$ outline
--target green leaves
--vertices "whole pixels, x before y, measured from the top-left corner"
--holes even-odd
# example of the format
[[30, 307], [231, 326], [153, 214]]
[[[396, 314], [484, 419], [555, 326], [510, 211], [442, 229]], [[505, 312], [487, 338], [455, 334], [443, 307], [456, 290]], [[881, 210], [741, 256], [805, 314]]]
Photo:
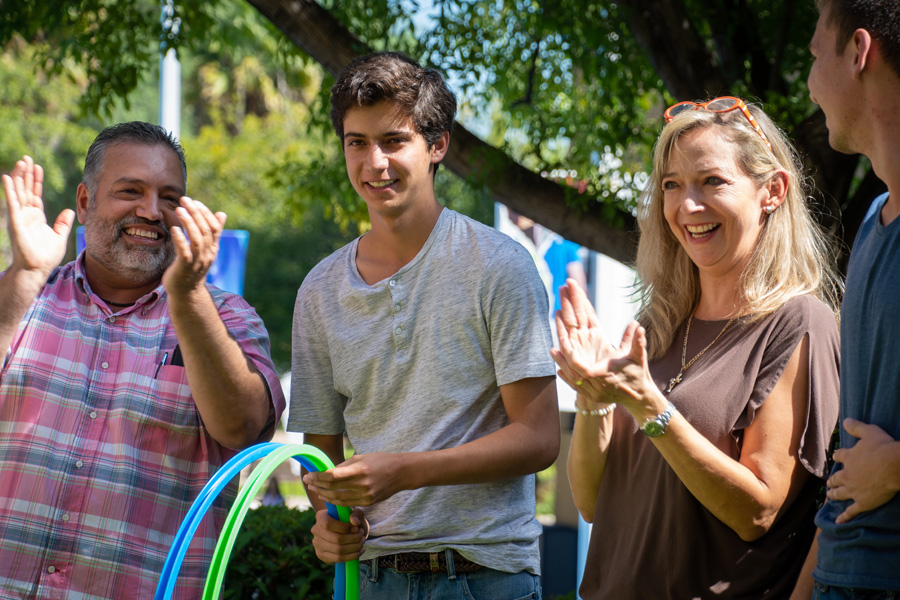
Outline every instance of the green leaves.
[[151, 66], [158, 62], [160, 43], [165, 39], [169, 47], [178, 48], [183, 41], [190, 47], [201, 42], [214, 23], [212, 7], [195, 0], [179, 1], [176, 5], [176, 16], [181, 19], [180, 37], [164, 38], [161, 21], [160, 3], [156, 0], [82, 0], [75, 2], [60, 0], [21, 0], [0, 4], [0, 46], [4, 46], [17, 34], [39, 47], [38, 64], [45, 72], [57, 74], [72, 71], [77, 64], [89, 84], [84, 90], [79, 104], [86, 113], [110, 116], [118, 99], [123, 100], [127, 109], [131, 94], [147, 75]]
[[224, 587], [224, 600], [286, 600], [290, 599], [307, 600], [330, 600], [333, 592], [334, 568], [321, 562], [316, 556], [312, 544], [311, 528], [315, 522], [315, 510], [302, 511], [281, 506], [262, 507], [249, 511], [237, 538], [227, 570]]
[[[434, 5], [432, 28], [419, 34], [418, 55], [445, 72], [460, 98], [461, 120], [468, 127], [533, 171], [571, 170], [593, 190], [604, 184], [600, 169], [604, 147], [625, 156], [637, 156], [624, 150], [640, 145], [651, 145], [655, 130], [646, 126], [646, 106], [659, 105], [658, 80], [632, 39], [623, 33], [624, 25], [613, 4], [573, 0], [550, 3], [532, 1], [438, 0]], [[644, 167], [643, 155], [640, 161], [622, 165], [626, 171], [637, 171]], [[576, 206], [598, 196], [587, 194], [571, 199]], [[614, 193], [599, 201], [616, 203], [618, 196]], [[354, 31], [365, 39], [366, 31]]]
[[[674, 101], [728, 93], [762, 101], [781, 127], [800, 144], [820, 188], [842, 206], [857, 163], [840, 159], [820, 142], [825, 137], [824, 120], [807, 119], [814, 112], [805, 83], [810, 61], [807, 46], [817, 13], [812, 2], [756, 0], [544, 0], [430, 0], [429, 18], [416, 14], [416, 0], [322, 0], [318, 2], [372, 50], [400, 50], [443, 71], [460, 98], [460, 122], [515, 162], [505, 161], [505, 171], [513, 172], [520, 165], [536, 173], [565, 170], [585, 193], [529, 199], [523, 206], [537, 214], [536, 202], [546, 202], [545, 214], [562, 214], [572, 207], [591, 217], [565, 226], [567, 237], [600, 248], [593, 232], [626, 224], [662, 122], [662, 111]], [[223, 125], [231, 135], [240, 133], [250, 114], [265, 119], [269, 113], [310, 110], [304, 117], [285, 120], [298, 136], [320, 145], [315, 164], [301, 157], [271, 167], [275, 179], [294, 192], [290, 203], [295, 223], [310, 208], [333, 217], [345, 232], [366, 213], [342, 174], [340, 151], [329, 142], [328, 95], [331, 79], [248, 4], [239, 0], [179, 0], [175, 5], [181, 24], [177, 44], [188, 71], [198, 73], [196, 81], [185, 79], [186, 109], [194, 127]], [[36, 71], [66, 73], [84, 90], [80, 101], [83, 112], [110, 117], [124, 107], [150, 105], [135, 89], [155, 76], [161, 30], [157, 0], [20, 0], [0, 3], [0, 45], [19, 34], [38, 48], [33, 60]], [[310, 43], [330, 31], [329, 43], [340, 44], [317, 56], [323, 62], [337, 50], [357, 50], [355, 41], [333, 39], [335, 29], [316, 28], [317, 19], [287, 32]], [[300, 5], [309, 10], [311, 0], [271, 1], [272, 15], [283, 15]], [[487, 189], [509, 202], [516, 202], [483, 180], [465, 188], [473, 201]], [[848, 241], [856, 229], [844, 228]], [[309, 43], [320, 50], [329, 44]], [[472, 161], [466, 156], [455, 167]]]

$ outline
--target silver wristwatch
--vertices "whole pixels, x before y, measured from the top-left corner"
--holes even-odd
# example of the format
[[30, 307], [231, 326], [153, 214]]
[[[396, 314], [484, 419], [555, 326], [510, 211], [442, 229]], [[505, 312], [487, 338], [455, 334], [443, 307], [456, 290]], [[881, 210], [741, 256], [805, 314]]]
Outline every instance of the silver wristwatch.
[[675, 412], [675, 406], [669, 401], [666, 409], [660, 414], [655, 417], [648, 418], [640, 428], [648, 437], [657, 437], [665, 434], [669, 422]]

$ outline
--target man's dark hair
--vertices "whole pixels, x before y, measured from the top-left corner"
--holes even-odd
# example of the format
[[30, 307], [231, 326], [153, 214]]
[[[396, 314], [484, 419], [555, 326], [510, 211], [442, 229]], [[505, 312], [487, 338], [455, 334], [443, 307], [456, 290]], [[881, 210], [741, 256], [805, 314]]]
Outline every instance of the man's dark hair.
[[343, 69], [331, 90], [331, 119], [337, 135], [343, 139], [345, 114], [352, 108], [373, 106], [383, 100], [398, 105], [412, 120], [415, 128], [424, 138], [429, 149], [438, 141], [444, 132], [450, 132], [456, 112], [456, 99], [438, 71], [422, 67], [406, 55], [394, 51], [370, 54], [356, 58]]
[[837, 30], [837, 52], [841, 55], [856, 29], [866, 29], [879, 45], [888, 64], [896, 74], [900, 77], [900, 3], [896, 0], [816, 0], [820, 13], [827, 13], [828, 24]]
[[169, 147], [177, 156], [181, 164], [184, 181], [186, 182], [187, 172], [185, 157], [183, 149], [178, 140], [163, 128], [157, 125], [140, 121], [122, 123], [105, 128], [100, 132], [91, 145], [86, 155], [83, 176], [83, 182], [87, 187], [91, 198], [93, 198], [101, 172], [106, 150], [110, 146], [125, 142], [149, 145], [163, 145]]

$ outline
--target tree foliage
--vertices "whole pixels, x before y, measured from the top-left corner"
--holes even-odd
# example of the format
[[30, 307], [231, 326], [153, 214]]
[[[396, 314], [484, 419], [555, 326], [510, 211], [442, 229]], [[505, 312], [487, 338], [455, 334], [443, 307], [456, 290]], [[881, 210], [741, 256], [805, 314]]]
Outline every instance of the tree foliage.
[[[294, 209], [292, 191], [278, 185], [279, 164], [289, 160], [299, 164], [318, 155], [318, 149], [326, 143], [320, 136], [297, 136], [294, 131], [307, 128], [311, 114], [306, 104], [271, 91], [277, 85], [278, 69], [265, 70], [247, 58], [217, 53], [208, 47], [201, 56], [183, 51], [186, 97], [182, 141], [188, 160], [188, 194], [229, 215], [226, 227], [250, 231], [249, 251], [244, 295], [265, 320], [270, 333], [274, 359], [281, 372], [289, 367], [292, 311], [297, 288], [316, 262], [351, 239], [359, 230], [341, 227], [322, 211], [322, 205]], [[51, 220], [64, 208], [72, 208], [86, 150], [100, 129], [110, 123], [136, 119], [154, 121], [156, 116], [155, 72], [136, 88], [131, 103], [112, 102], [103, 113], [110, 116], [83, 115], [77, 104], [89, 82], [85, 73], [74, 64], [66, 76], [34, 68], [35, 56], [43, 50], [18, 38], [8, 43], [0, 55], [0, 116], [5, 124], [0, 135], [0, 170], [7, 173], [15, 160], [27, 152], [45, 169], [44, 201]], [[5, 225], [5, 209], [0, 211], [0, 270], [11, 260]], [[265, 24], [248, 5], [236, 5], [258, 24]], [[308, 79], [319, 81], [322, 73], [310, 63]], [[74, 238], [69, 245], [67, 261], [75, 257]], [[337, 202], [336, 190], [331, 190], [330, 202]], [[243, 86], [233, 83], [243, 76]]]
[[74, 2], [63, 0], [20, 0], [0, 4], [0, 46], [17, 34], [38, 48], [37, 56], [41, 70], [54, 74], [70, 72], [73, 64], [78, 64], [89, 84], [84, 88], [80, 102], [83, 108], [97, 114], [103, 113], [110, 117], [119, 97], [124, 99], [127, 107], [128, 98], [143, 80], [148, 69], [157, 59], [161, 43], [177, 47], [184, 44], [195, 48], [204, 42], [204, 34], [214, 23], [214, 4], [196, 2], [179, 5], [178, 16], [183, 26], [176, 31], [162, 31], [160, 3], [156, 0], [87, 0]]
[[[471, 110], [483, 112], [479, 104], [492, 109], [489, 142], [507, 151], [526, 167], [536, 171], [577, 171], [577, 177], [588, 179], [594, 197], [613, 199], [621, 188], [614, 182], [597, 177], [604, 153], [641, 148], [641, 153], [628, 156], [629, 167], [643, 167], [645, 149], [656, 136], [649, 115], [662, 102], [658, 78], [635, 46], [634, 40], [616, 25], [621, 22], [615, 5], [567, 0], [555, 3], [521, 1], [513, 2], [440, 2], [435, 26], [424, 39], [423, 50], [429, 62], [452, 74]], [[617, 196], [629, 205], [630, 194]]]
[[[6, 51], [0, 54], [0, 126], [0, 172], [9, 172], [18, 158], [27, 153], [45, 168], [44, 197], [48, 214], [53, 218], [66, 207], [72, 207], [75, 188], [81, 179], [80, 167], [84, 152], [96, 133], [88, 123], [79, 123], [71, 119], [70, 104], [80, 97], [82, 89], [78, 82], [35, 71], [31, 66], [36, 59], [36, 49], [26, 44], [19, 38], [7, 45]], [[0, 265], [8, 265], [12, 258], [8, 243], [5, 210], [0, 210]]]
[[[828, 229], [846, 241], [854, 236], [859, 219], [881, 184], [860, 157], [840, 155], [829, 148], [823, 115], [810, 101], [805, 83], [809, 62], [807, 46], [817, 17], [813, 4], [794, 0], [774, 4], [763, 0], [636, 0], [629, 2], [571, 0], [549, 3], [527, 0], [435, 0], [432, 26], [409, 33], [409, 26], [400, 23], [405, 35], [395, 34], [396, 46], [448, 72], [465, 99], [464, 124], [479, 132], [481, 141], [459, 127], [446, 162], [457, 173], [485, 184], [497, 199], [574, 240], [621, 259], [629, 259], [634, 246], [618, 234], [633, 229], [632, 211], [641, 171], [647, 170], [652, 142], [662, 126], [662, 111], [672, 101], [732, 94], [759, 101], [796, 142], [817, 187], [815, 209]], [[311, 1], [248, 0], [331, 73], [354, 55], [382, 45], [382, 30], [368, 22], [361, 26], [350, 16], [361, 5], [397, 5], [389, 0], [320, 6]], [[543, 185], [532, 176], [533, 172], [574, 174], [586, 191], [582, 195]]]
[[[354, 56], [370, 50], [401, 50], [446, 72], [462, 98], [461, 120], [445, 164], [471, 185], [574, 240], [626, 261], [633, 251], [634, 203], [665, 106], [673, 101], [731, 94], [758, 100], [798, 144], [817, 186], [818, 208], [824, 223], [842, 239], [852, 238], [862, 212], [880, 184], [859, 157], [838, 155], [829, 148], [822, 114], [810, 103], [805, 84], [809, 61], [807, 46], [816, 20], [814, 4], [803, 0], [635, 0], [625, 3], [608, 0], [431, 0], [429, 21], [412, 18], [420, 3], [410, 0], [247, 0], [284, 35], [275, 45], [258, 44], [254, 30], [222, 9], [227, 4], [182, 0], [175, 6], [182, 25], [179, 37], [166, 42], [199, 50], [217, 44], [264, 64], [281, 61], [286, 75], [295, 72], [289, 61], [315, 60], [323, 69], [322, 89], [326, 91], [334, 74]], [[74, 3], [25, 1], [0, 5], [0, 43], [16, 32], [45, 44], [44, 65], [56, 68], [72, 60], [84, 65], [90, 84], [84, 103], [102, 110], [113, 96], [127, 96], [135, 87], [134, 66], [156, 59], [140, 48], [163, 35], [148, 1], [82, 0]], [[288, 163], [284, 183], [313, 191], [336, 187], [339, 178], [326, 183], [336, 156], [323, 149], [315, 168]], [[327, 130], [327, 105], [321, 92], [312, 100], [312, 125]], [[352, 203], [328, 209], [341, 222], [359, 213]], [[116, 21], [133, 29], [124, 45], [121, 32], [106, 33]], [[542, 178], [540, 174], [569, 176], [578, 189]], [[293, 83], [275, 90], [301, 89], [302, 83]]]
[[[226, 227], [250, 231], [244, 296], [263, 318], [269, 330], [275, 362], [281, 372], [289, 367], [293, 303], [300, 283], [317, 262], [368, 228], [365, 206], [347, 181], [340, 145], [320, 107], [325, 76], [317, 64], [290, 44], [248, 4], [237, 1], [218, 3], [208, 9], [218, 21], [229, 24], [224, 33], [195, 51], [184, 45], [180, 51], [183, 79], [182, 141], [188, 160], [188, 194], [229, 215]], [[2, 47], [0, 62], [0, 171], [7, 172], [18, 157], [27, 152], [46, 168], [45, 205], [51, 219], [63, 209], [72, 206], [86, 150], [98, 131], [108, 124], [129, 120], [156, 121], [158, 62], [150, 63], [126, 102], [117, 94], [108, 98], [92, 112], [79, 103], [93, 84], [88, 65], [69, 58], [65, 72], [43, 69], [42, 57], [49, 51], [41, 35], [31, 44], [17, 34]], [[441, 170], [437, 183], [441, 195], [454, 208], [487, 222], [493, 218], [490, 195]], [[0, 210], [0, 270], [10, 262], [4, 210]], [[67, 260], [74, 258], [75, 242], [70, 242]]]

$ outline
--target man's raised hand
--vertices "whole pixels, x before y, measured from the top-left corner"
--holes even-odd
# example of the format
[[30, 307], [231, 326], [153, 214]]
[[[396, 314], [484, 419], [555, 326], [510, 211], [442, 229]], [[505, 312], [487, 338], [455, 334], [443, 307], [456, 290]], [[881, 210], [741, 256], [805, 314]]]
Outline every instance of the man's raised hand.
[[215, 260], [219, 249], [219, 242], [226, 219], [225, 213], [219, 212], [214, 213], [201, 202], [182, 196], [181, 205], [175, 210], [181, 226], [172, 227], [171, 234], [176, 253], [175, 259], [163, 276], [163, 283], [169, 294], [188, 293], [202, 288], [208, 272]]
[[28, 156], [24, 156], [22, 160], [18, 161], [9, 175], [3, 175], [2, 180], [8, 207], [8, 227], [13, 255], [13, 268], [18, 268], [24, 271], [39, 272], [43, 275], [44, 282], [52, 269], [59, 265], [65, 254], [68, 237], [74, 222], [75, 214], [71, 209], [62, 210], [51, 228], [48, 224], [42, 200], [43, 169]]

